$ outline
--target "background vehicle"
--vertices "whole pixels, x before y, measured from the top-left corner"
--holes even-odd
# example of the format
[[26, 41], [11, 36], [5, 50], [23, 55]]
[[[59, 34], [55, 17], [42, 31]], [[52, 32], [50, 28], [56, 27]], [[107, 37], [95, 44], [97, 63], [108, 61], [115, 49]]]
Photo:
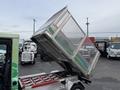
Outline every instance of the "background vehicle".
[[98, 49], [101, 54], [101, 56], [106, 57], [107, 57], [107, 53], [108, 55], [107, 50], [108, 45], [109, 47], [109, 42], [106, 40], [96, 40], [95, 45], [97, 49]]
[[19, 54], [18, 50], [19, 44], [18, 45], [19, 40], [19, 36], [14, 34], [12, 34], [0, 33], [0, 90], [18, 90], [18, 52]]
[[19, 43], [19, 56], [21, 57], [23, 47], [23, 43]]
[[29, 40], [30, 41], [25, 41], [23, 45], [22, 53], [21, 58], [21, 64], [22, 64], [30, 62], [33, 64], [35, 63], [35, 59], [37, 52], [37, 47], [35, 43]]
[[119, 57], [120, 59], [120, 42], [111, 42], [109, 45], [108, 49], [107, 47], [107, 54], [108, 52], [107, 58], [115, 57]]

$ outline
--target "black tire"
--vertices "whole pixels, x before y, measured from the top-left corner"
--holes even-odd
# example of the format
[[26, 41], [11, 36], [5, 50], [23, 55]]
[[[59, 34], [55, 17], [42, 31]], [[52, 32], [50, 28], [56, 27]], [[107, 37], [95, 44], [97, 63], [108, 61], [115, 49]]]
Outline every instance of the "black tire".
[[74, 84], [70, 90], [84, 90], [84, 87], [82, 85], [78, 84]]
[[44, 54], [41, 54], [41, 60], [46, 61], [46, 57], [48, 57]]
[[21, 61], [21, 65], [24, 65], [24, 62]]
[[34, 58], [37, 58], [37, 55], [39, 54], [35, 53], [34, 56]]
[[35, 60], [30, 63], [34, 65], [35, 64]]
[[31, 64], [35, 64], [35, 59], [37, 58], [34, 58], [34, 61], [31, 62]]
[[45, 61], [49, 61], [49, 57], [46, 55], [41, 55], [41, 60]]
[[43, 56], [40, 56], [41, 60], [43, 60]]
[[111, 58], [108, 54], [107, 57], [108, 59], [112, 59]]

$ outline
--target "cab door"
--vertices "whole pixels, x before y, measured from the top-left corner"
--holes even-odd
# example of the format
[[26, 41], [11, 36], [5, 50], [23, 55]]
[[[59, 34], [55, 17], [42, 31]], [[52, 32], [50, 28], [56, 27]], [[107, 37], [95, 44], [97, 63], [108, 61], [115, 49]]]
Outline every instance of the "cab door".
[[0, 90], [11, 90], [11, 69], [12, 55], [12, 39], [2, 38], [0, 38]]

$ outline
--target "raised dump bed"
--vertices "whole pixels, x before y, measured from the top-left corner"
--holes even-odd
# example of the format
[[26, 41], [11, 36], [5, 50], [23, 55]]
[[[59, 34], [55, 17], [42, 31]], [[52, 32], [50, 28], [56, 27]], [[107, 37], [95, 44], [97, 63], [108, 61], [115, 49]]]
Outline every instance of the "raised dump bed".
[[74, 71], [81, 74], [81, 73], [86, 77], [90, 76], [93, 73], [91, 73], [93, 70], [97, 62], [100, 55], [99, 51], [98, 51], [88, 37], [86, 37], [86, 35], [75, 20], [67, 9], [66, 7], [64, 8], [52, 16], [37, 32], [33, 35], [32, 40], [37, 43], [37, 46], [39, 46], [43, 52], [44, 53], [49, 56], [53, 59], [59, 62], [64, 62], [64, 61], [69, 63]]

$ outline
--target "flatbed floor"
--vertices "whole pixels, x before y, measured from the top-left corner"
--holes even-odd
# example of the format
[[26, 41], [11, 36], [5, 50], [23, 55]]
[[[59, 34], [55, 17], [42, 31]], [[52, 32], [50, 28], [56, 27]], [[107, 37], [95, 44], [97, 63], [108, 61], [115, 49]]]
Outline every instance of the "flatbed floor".
[[37, 58], [36, 61], [37, 62], [33, 65], [28, 63], [28, 64], [23, 65], [19, 64], [19, 73], [20, 71], [19, 76], [22, 76], [34, 74], [45, 72], [46, 73], [50, 73], [51, 71], [58, 70], [63, 71], [64, 69], [58, 64], [54, 62], [44, 62]]

